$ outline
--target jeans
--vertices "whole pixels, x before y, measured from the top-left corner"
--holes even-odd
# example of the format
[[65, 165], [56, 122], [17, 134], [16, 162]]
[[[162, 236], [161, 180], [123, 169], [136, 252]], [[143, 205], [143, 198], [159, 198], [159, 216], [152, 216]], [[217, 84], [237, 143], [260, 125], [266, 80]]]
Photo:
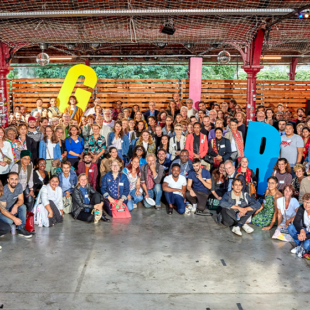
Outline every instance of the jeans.
[[0, 236], [4, 235], [10, 232], [11, 228], [10, 225], [1, 220], [0, 221]]
[[[26, 223], [26, 213], [27, 209], [25, 205], [24, 204], [18, 207], [18, 211], [14, 216], [18, 218], [22, 221], [22, 224], [18, 226], [17, 225], [17, 229], [19, 229], [24, 228], [24, 227]], [[1, 213], [0, 214], [0, 220], [1, 220], [6, 223], [10, 225], [14, 224], [13, 223], [13, 220], [7, 217]], [[9, 210], [8, 210], [10, 213], [13, 207]]]
[[[161, 206], [162, 189], [162, 185], [160, 184], [155, 184], [154, 188], [152, 189], [148, 189], [148, 194], [150, 199], [151, 198], [153, 199], [155, 195], [155, 205], [157, 206]], [[144, 202], [143, 201], [145, 207], [148, 208], [153, 207], [147, 203], [145, 199]]]
[[[291, 236], [295, 242], [297, 246], [301, 245], [302, 241], [301, 242], [298, 238], [298, 232], [293, 224], [292, 224], [288, 226], [288, 231]], [[307, 251], [310, 251], [310, 239], [308, 239], [303, 242], [304, 249]], [[306, 232], [306, 236], [309, 237], [310, 233], [308, 232]]]
[[128, 200], [127, 206], [129, 211], [132, 211], [133, 209], [133, 204], [137, 204], [139, 202], [143, 200], [143, 197], [141, 193], [140, 192], [140, 196], [136, 196], [135, 193], [136, 193], [136, 189], [134, 189], [130, 191], [131, 200]]
[[171, 192], [164, 192], [165, 194], [166, 199], [169, 205], [172, 204], [172, 205], [176, 205], [177, 209], [177, 212], [180, 214], [184, 214], [185, 210], [185, 208], [184, 197], [178, 194], [175, 194]]

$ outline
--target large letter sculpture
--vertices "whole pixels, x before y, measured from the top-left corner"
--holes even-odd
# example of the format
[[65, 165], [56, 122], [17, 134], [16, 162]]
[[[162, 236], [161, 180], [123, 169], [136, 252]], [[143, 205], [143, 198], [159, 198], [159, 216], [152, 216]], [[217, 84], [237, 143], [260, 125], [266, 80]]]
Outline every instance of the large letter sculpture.
[[[94, 70], [89, 66], [83, 64], [79, 64], [72, 67], [68, 72], [65, 79], [58, 96], [59, 102], [59, 110], [63, 113], [68, 104], [69, 97], [70, 97], [73, 91], [77, 81], [80, 76], [84, 76], [85, 78], [83, 85], [92, 88], [94, 88], [97, 82], [97, 76]], [[91, 96], [91, 92], [78, 88], [74, 95], [77, 97], [78, 105], [84, 112]]]
[[[278, 158], [280, 150], [280, 146], [281, 140], [280, 135], [276, 129], [272, 126], [268, 124], [259, 122], [251, 121], [249, 123], [246, 142], [245, 149], [245, 155], [249, 160], [249, 168], [253, 170], [256, 174], [257, 167], [259, 176], [257, 193], [261, 195], [266, 191], [267, 185], [267, 178], [272, 175], [273, 168]], [[263, 138], [267, 139], [266, 140], [265, 148], [261, 155], [261, 146]]]

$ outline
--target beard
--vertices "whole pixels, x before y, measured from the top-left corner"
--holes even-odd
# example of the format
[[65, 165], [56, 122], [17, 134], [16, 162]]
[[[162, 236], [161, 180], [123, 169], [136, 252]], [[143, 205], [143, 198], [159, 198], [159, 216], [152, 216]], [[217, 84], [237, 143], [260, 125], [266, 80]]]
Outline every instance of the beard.
[[85, 164], [90, 164], [92, 162], [90, 161], [84, 161]]
[[110, 122], [112, 119], [112, 117], [105, 117], [105, 121]]
[[17, 185], [18, 184], [9, 184], [11, 188], [15, 188]]

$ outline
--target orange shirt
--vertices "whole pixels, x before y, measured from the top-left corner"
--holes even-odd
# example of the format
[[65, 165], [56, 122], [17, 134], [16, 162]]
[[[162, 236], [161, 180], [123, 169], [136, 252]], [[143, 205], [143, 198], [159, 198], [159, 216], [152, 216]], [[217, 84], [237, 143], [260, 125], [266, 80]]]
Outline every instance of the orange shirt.
[[[73, 119], [77, 120], [78, 124], [81, 122], [81, 119], [84, 114], [81, 108], [78, 107], [78, 108], [73, 118]], [[69, 106], [70, 107], [66, 107], [64, 113], [69, 113], [70, 115], [70, 117], [73, 113], [75, 111], [70, 109], [72, 108]]]

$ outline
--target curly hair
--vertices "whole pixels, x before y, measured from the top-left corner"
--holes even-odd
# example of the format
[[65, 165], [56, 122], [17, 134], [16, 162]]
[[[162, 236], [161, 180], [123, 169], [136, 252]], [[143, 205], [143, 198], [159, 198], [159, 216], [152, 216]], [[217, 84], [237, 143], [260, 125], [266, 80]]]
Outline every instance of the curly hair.
[[147, 133], [149, 135], [148, 142], [150, 144], [154, 143], [153, 142], [153, 139], [151, 134], [147, 130], [143, 130], [140, 137], [139, 138], [137, 142], [139, 142], [139, 144], [143, 145], [143, 139], [142, 137], [144, 133]]

